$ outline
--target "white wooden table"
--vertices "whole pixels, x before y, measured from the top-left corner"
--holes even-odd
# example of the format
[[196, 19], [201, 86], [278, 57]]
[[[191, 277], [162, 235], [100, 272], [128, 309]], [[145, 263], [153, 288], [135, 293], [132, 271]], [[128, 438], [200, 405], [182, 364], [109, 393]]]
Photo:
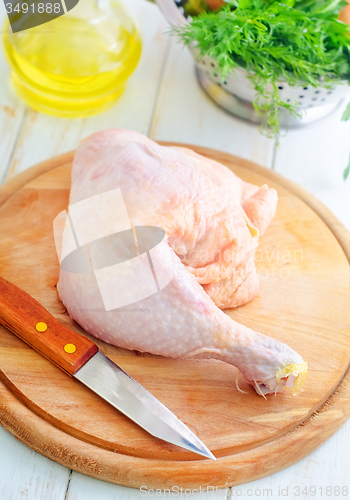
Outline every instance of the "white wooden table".
[[[233, 118], [216, 108], [202, 93], [195, 80], [193, 64], [189, 53], [166, 35], [167, 26], [156, 6], [143, 0], [128, 0], [129, 5], [139, 22], [143, 38], [143, 53], [138, 68], [130, 79], [126, 91], [118, 103], [109, 111], [91, 118], [71, 120], [46, 116], [26, 107], [13, 92], [8, 83], [8, 70], [2, 52], [0, 56], [0, 183], [12, 177], [40, 161], [76, 148], [80, 140], [93, 132], [110, 127], [135, 129], [155, 139], [189, 143], [215, 148], [247, 158], [276, 171], [299, 183], [323, 201], [348, 228], [350, 223], [350, 181], [343, 183], [342, 175], [350, 154], [350, 124], [341, 123], [341, 109], [322, 122], [306, 128], [289, 132], [276, 148], [274, 141], [260, 135], [256, 127]], [[118, 499], [133, 500], [141, 498], [141, 491], [102, 482], [71, 471], [45, 458], [23, 445], [0, 426], [0, 500], [114, 500]], [[350, 498], [350, 420], [335, 435], [311, 455], [285, 470], [263, 479], [239, 487], [207, 493], [193, 494], [194, 498], [208, 500], [243, 497], [280, 499], [335, 498]], [[5, 13], [2, 1], [0, 12], [3, 19]], [[312, 487], [317, 487], [317, 494], [313, 495]]]

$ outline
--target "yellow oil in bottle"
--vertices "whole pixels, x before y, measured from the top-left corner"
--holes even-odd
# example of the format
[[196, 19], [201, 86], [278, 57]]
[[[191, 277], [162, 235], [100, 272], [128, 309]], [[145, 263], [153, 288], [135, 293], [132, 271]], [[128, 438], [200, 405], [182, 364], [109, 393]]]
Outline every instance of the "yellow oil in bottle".
[[141, 40], [136, 27], [131, 18], [118, 1], [105, 0], [97, 2], [93, 0], [80, 0], [79, 4], [69, 13], [50, 22], [18, 33], [13, 33], [7, 20], [3, 33], [4, 50], [11, 67], [11, 80], [17, 92], [27, 104], [38, 110], [59, 116], [74, 117], [82, 117], [100, 112], [113, 105], [123, 92], [126, 80], [137, 66], [141, 52]]

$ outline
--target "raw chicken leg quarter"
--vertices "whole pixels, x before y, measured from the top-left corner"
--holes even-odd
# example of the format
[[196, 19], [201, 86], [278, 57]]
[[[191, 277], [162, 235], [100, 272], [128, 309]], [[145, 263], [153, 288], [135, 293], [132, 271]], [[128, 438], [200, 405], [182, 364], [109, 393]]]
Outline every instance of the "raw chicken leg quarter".
[[[220, 309], [239, 306], [253, 299], [258, 290], [258, 278], [254, 262], [254, 257], [260, 235], [264, 233], [275, 213], [278, 193], [265, 185], [260, 188], [244, 182], [223, 165], [201, 156], [186, 148], [161, 146], [141, 134], [132, 131], [111, 129], [96, 133], [81, 143], [76, 153], [73, 166], [70, 206], [94, 196], [114, 190], [120, 190], [132, 228], [143, 226], [159, 227], [165, 231], [165, 237], [157, 247], [157, 273], [171, 271], [172, 279], [164, 288], [136, 302], [107, 311], [94, 273], [69, 272], [61, 267], [58, 288], [58, 293], [70, 316], [89, 333], [102, 340], [120, 347], [175, 358], [214, 358], [235, 365], [260, 395], [279, 392], [286, 387], [295, 390], [303, 383], [308, 367], [299, 354], [286, 345], [237, 323]], [[112, 211], [104, 210], [103, 225], [112, 232], [114, 220]], [[123, 263], [123, 272], [132, 268], [132, 259]], [[92, 227], [95, 219], [92, 213], [86, 223]], [[63, 236], [63, 248], [67, 243], [68, 233], [65, 229]]]

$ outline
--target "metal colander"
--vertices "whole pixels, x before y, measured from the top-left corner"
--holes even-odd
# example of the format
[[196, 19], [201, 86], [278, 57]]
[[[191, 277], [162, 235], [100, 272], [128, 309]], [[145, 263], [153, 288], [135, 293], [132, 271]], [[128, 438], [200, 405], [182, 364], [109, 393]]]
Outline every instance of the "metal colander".
[[[252, 104], [256, 97], [256, 93], [253, 84], [247, 76], [247, 71], [243, 68], [238, 67], [222, 81], [220, 73], [217, 68], [216, 60], [207, 56], [202, 57], [194, 47], [190, 47], [196, 66], [196, 73], [199, 84], [208, 96], [218, 105], [226, 111], [238, 117], [254, 123], [264, 123], [264, 118], [256, 112]], [[300, 118], [291, 115], [288, 110], [281, 108], [279, 112], [279, 126], [289, 128], [303, 126], [327, 116], [337, 108], [348, 94], [348, 82], [345, 81], [329, 89], [320, 86], [316, 88], [310, 85], [290, 86], [286, 81], [276, 82], [283, 102], [298, 102], [297, 112], [301, 114]], [[168, 0], [155, 0], [168, 22], [174, 26], [180, 26], [190, 22], [190, 18], [186, 19], [182, 6], [182, 1]]]

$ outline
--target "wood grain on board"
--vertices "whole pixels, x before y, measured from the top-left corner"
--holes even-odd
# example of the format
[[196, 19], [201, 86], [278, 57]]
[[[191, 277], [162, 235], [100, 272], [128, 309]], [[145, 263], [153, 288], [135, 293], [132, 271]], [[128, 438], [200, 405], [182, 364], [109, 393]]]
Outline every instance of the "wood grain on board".
[[[346, 305], [349, 299], [347, 232], [321, 204], [306, 192], [272, 172], [225, 153], [194, 147], [196, 151], [221, 161], [246, 180], [258, 184], [268, 183], [279, 191], [278, 211], [257, 252], [257, 266], [261, 280], [261, 291], [252, 302], [228, 313], [237, 321], [286, 342], [308, 361], [310, 369], [303, 392], [294, 398], [288, 391], [264, 401], [240, 378], [239, 385], [247, 394], [238, 393], [235, 384], [237, 368], [217, 361], [174, 360], [122, 350], [95, 340], [103, 352], [120, 365], [164, 403], [197, 434], [219, 459], [215, 462], [205, 460], [152, 437], [76, 381], [72, 380], [5, 329], [0, 331], [0, 396], [0, 422], [19, 439], [46, 456], [73, 469], [104, 480], [130, 486], [166, 487], [172, 484], [193, 488], [204, 484], [225, 487], [257, 479], [284, 468], [309, 453], [330, 436], [348, 417], [350, 412], [348, 367], [350, 358], [349, 319]], [[26, 290], [64, 324], [81, 333], [82, 329], [69, 318], [58, 298], [55, 287], [59, 269], [52, 234], [52, 220], [68, 203], [72, 153], [32, 168], [0, 189], [4, 202], [0, 210], [0, 275]]]

